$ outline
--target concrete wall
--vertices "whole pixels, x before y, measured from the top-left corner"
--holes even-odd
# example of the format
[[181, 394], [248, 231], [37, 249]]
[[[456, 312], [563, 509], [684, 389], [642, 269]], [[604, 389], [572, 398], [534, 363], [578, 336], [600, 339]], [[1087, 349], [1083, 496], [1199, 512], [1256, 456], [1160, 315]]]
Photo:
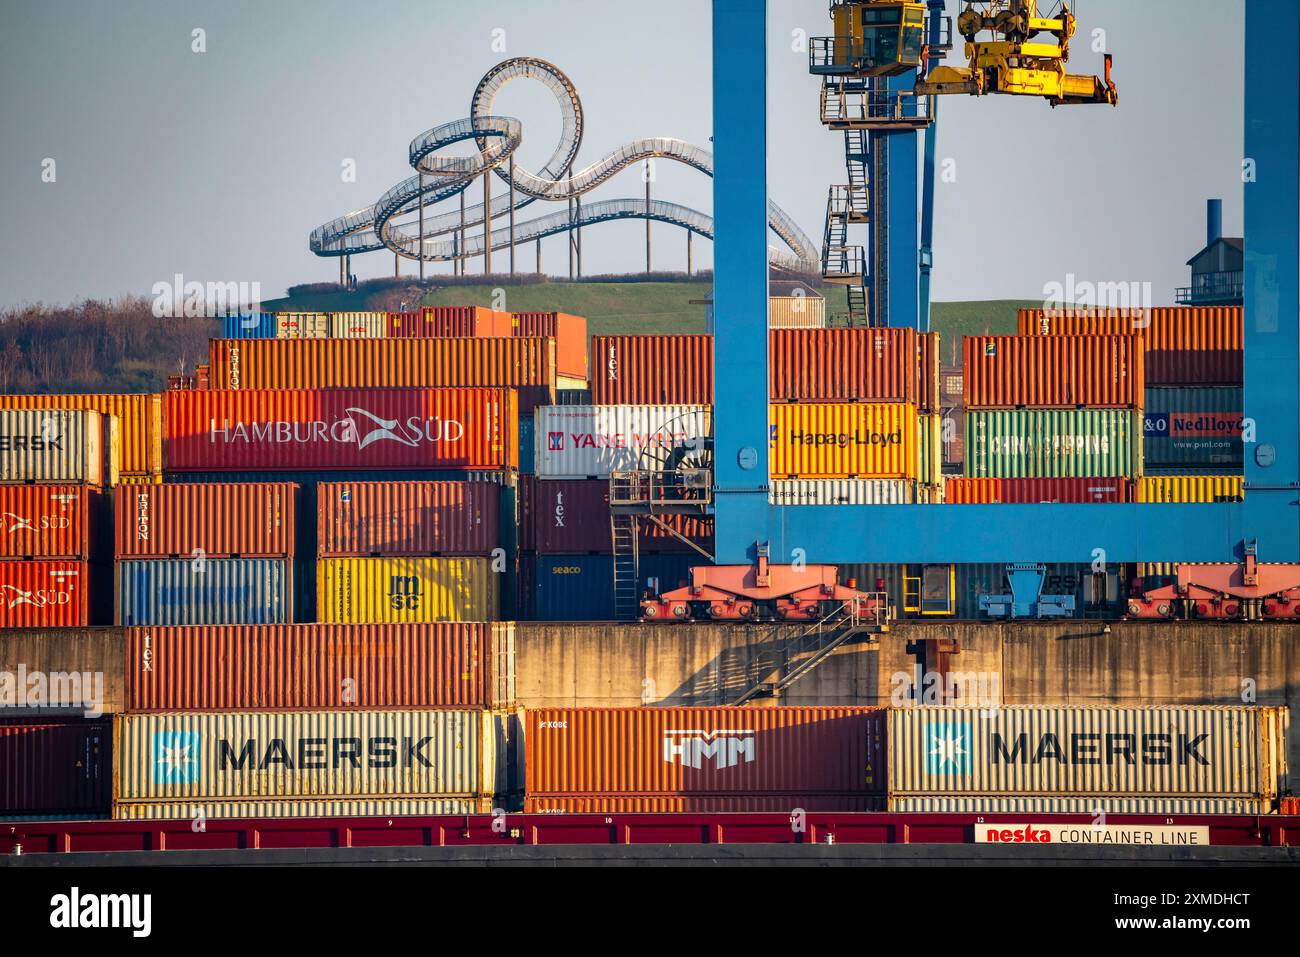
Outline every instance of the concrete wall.
[[[915, 675], [919, 660], [911, 646], [920, 639], [955, 639], [961, 651], [950, 660], [951, 672], [997, 675], [1001, 703], [1154, 704], [1231, 704], [1296, 705], [1300, 681], [1300, 626], [1276, 624], [1151, 623], [1078, 621], [1066, 623], [902, 623], [873, 642], [856, 642], [839, 650], [788, 691], [783, 703], [889, 705], [894, 693], [907, 690], [897, 677]], [[517, 692], [522, 706], [728, 705], [745, 687], [775, 675], [784, 638], [798, 629], [756, 625], [574, 624], [523, 622], [517, 627]], [[1300, 723], [1288, 744], [1290, 764], [1300, 770]]]

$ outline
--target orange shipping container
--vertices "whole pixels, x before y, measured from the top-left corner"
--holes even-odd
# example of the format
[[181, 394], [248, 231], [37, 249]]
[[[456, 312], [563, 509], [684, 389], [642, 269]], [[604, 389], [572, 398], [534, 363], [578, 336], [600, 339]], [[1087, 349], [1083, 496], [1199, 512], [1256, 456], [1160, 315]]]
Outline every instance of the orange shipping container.
[[591, 381], [592, 403], [596, 405], [645, 405], [678, 404], [709, 405], [713, 404], [713, 337], [708, 335], [625, 335], [621, 336], [593, 336], [591, 342]]
[[915, 403], [923, 412], [937, 411], [939, 386], [939, 342], [937, 333], [921, 334], [910, 328], [846, 328], [842, 329], [792, 329], [772, 330], [770, 340], [770, 388], [773, 401], [894, 401]]
[[1190, 307], [1154, 307], [1142, 310], [1120, 309], [1032, 309], [1018, 311], [1019, 335], [1024, 336], [1051, 335], [1108, 335], [1141, 334], [1146, 340], [1145, 380], [1148, 386], [1185, 385], [1240, 385], [1243, 381], [1243, 311], [1241, 306], [1217, 307]]
[[171, 483], [123, 485], [116, 490], [115, 525], [115, 558], [187, 558], [197, 553], [209, 558], [294, 556], [297, 485], [290, 483]]
[[966, 409], [1030, 408], [1141, 408], [1144, 396], [1143, 338], [1135, 335], [1097, 336], [1056, 335], [1035, 337], [987, 336], [966, 337], [963, 342], [963, 370], [964, 404]]
[[90, 410], [117, 417], [121, 458], [119, 467], [122, 473], [162, 474], [162, 454], [161, 397], [157, 394], [88, 394], [0, 395], [0, 409], [55, 409]]
[[586, 381], [588, 377], [588, 346], [587, 323], [585, 317], [555, 312], [511, 312], [512, 335], [526, 337], [542, 336], [554, 338], [556, 342], [557, 375]]
[[427, 481], [419, 482], [362, 482], [322, 483], [317, 487], [318, 557], [354, 557], [456, 555], [489, 556], [499, 544], [500, 486], [485, 482]]
[[858, 707], [658, 707], [654, 708], [531, 708], [526, 714], [526, 765], [525, 812], [682, 812], [879, 809], [885, 790], [886, 709]]
[[438, 307], [421, 307], [420, 313], [390, 313], [390, 337], [477, 337], [510, 336], [511, 323], [509, 314], [477, 306]]
[[125, 664], [127, 711], [491, 707], [509, 707], [514, 699], [513, 624], [501, 623], [423, 623], [419, 624], [312, 624], [143, 627], [127, 629]]
[[89, 624], [89, 563], [82, 561], [46, 560], [0, 562], [0, 629], [12, 628], [65, 627], [85, 626]]
[[99, 503], [106, 501], [100, 492], [81, 485], [0, 485], [0, 559], [55, 558], [89, 559], [91, 515], [97, 513]]
[[481, 387], [508, 387], [520, 389], [522, 409], [553, 402], [556, 384], [555, 341], [543, 338], [278, 339], [210, 340], [211, 377], [214, 388], [235, 390], [276, 389]]

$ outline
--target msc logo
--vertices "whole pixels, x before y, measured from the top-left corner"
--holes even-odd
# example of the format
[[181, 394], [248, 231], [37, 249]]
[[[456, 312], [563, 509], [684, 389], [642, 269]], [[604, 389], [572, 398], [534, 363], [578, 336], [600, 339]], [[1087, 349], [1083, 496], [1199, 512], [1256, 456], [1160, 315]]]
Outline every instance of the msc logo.
[[711, 758], [716, 770], [722, 770], [742, 763], [752, 763], [755, 759], [754, 731], [750, 729], [708, 731], [692, 729], [688, 730], [666, 730], [663, 734], [663, 761], [670, 763], [676, 762], [694, 769], [699, 769]]
[[962, 775], [970, 773], [971, 753], [971, 725], [967, 722], [935, 722], [928, 725], [925, 738], [926, 750], [926, 773], [940, 775]]
[[389, 580], [388, 598], [391, 608], [396, 611], [407, 610], [416, 610], [420, 607], [421, 589], [421, 580], [416, 576], [390, 575]]
[[563, 451], [564, 447], [564, 432], [548, 432], [547, 440], [547, 444], [548, 451]]
[[152, 745], [153, 783], [165, 785], [198, 783], [200, 770], [200, 733], [189, 731], [158, 731], [153, 734]]

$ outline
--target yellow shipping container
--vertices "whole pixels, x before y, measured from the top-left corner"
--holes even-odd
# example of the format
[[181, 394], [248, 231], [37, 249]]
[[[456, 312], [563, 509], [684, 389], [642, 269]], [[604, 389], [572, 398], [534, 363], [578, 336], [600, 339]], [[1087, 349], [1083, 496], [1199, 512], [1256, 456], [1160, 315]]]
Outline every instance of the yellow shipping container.
[[161, 396], [157, 394], [91, 394], [0, 395], [0, 409], [54, 409], [91, 410], [116, 418], [120, 458], [117, 464], [121, 474], [162, 476], [162, 431]]
[[773, 478], [889, 478], [918, 479], [920, 465], [919, 419], [916, 405], [901, 403], [788, 403], [771, 405], [769, 412], [770, 431], [769, 442], [771, 474]]
[[399, 557], [319, 559], [317, 565], [317, 617], [319, 622], [344, 623], [403, 623], [449, 621], [492, 621], [498, 619], [501, 576], [492, 572], [492, 558]]
[[1243, 495], [1243, 476], [1205, 475], [1168, 475], [1164, 476], [1144, 476], [1137, 481], [1137, 500], [1141, 503], [1207, 503], [1242, 500]]

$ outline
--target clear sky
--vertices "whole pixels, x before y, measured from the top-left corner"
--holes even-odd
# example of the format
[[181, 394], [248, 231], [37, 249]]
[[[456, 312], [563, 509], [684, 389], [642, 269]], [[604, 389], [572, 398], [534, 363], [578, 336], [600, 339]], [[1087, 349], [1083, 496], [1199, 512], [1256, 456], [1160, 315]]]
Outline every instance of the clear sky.
[[[579, 166], [637, 136], [671, 136], [709, 146], [711, 6], [703, 0], [657, 0], [653, 3], [504, 0], [339, 2], [335, 0], [8, 0], [0, 33], [0, 89], [4, 89], [0, 170], [5, 212], [0, 243], [0, 305], [140, 293], [180, 272], [190, 281], [260, 282], [266, 299], [293, 283], [334, 280], [338, 265], [308, 252], [308, 232], [327, 219], [370, 203], [407, 173], [406, 146], [419, 131], [465, 115], [478, 77], [505, 56], [536, 55], [552, 61], [573, 78], [582, 98], [587, 126]], [[950, 97], [942, 101], [939, 156], [956, 160], [956, 181], [938, 185], [934, 286], [935, 299], [1042, 298], [1044, 285], [1067, 279], [1152, 282], [1155, 303], [1171, 302], [1174, 286], [1187, 284], [1186, 260], [1203, 245], [1205, 198], [1223, 197], [1226, 234], [1241, 235], [1243, 12], [1240, 0], [1079, 0], [1080, 28], [1070, 66], [1076, 72], [1101, 71], [1101, 57], [1090, 49], [1092, 29], [1104, 29], [1121, 105], [1052, 110], [1044, 100]], [[770, 194], [820, 243], [827, 185], [844, 181], [841, 137], [818, 122], [818, 80], [807, 73], [806, 54], [791, 49], [792, 30], [829, 34], [825, 0], [770, 0]], [[547, 92], [519, 80], [498, 97], [497, 110], [525, 122], [519, 160], [528, 166], [550, 155], [560, 115]], [[587, 273], [634, 271], [643, 264], [644, 226], [638, 221], [597, 226], [585, 234], [584, 267]], [[660, 162], [655, 196], [710, 211], [711, 182], [692, 170]], [[683, 268], [686, 244], [682, 230], [655, 225], [655, 268]], [[630, 169], [590, 195], [591, 200], [641, 195], [640, 173]], [[392, 254], [379, 251], [353, 260], [359, 277], [392, 275]], [[568, 269], [562, 237], [543, 245], [543, 269], [558, 274]], [[711, 265], [710, 243], [696, 242], [696, 265]], [[205, 30], [207, 53], [191, 52], [193, 29]], [[356, 160], [356, 182], [342, 182], [342, 163]], [[55, 182], [41, 180], [45, 159], [54, 159]]]

